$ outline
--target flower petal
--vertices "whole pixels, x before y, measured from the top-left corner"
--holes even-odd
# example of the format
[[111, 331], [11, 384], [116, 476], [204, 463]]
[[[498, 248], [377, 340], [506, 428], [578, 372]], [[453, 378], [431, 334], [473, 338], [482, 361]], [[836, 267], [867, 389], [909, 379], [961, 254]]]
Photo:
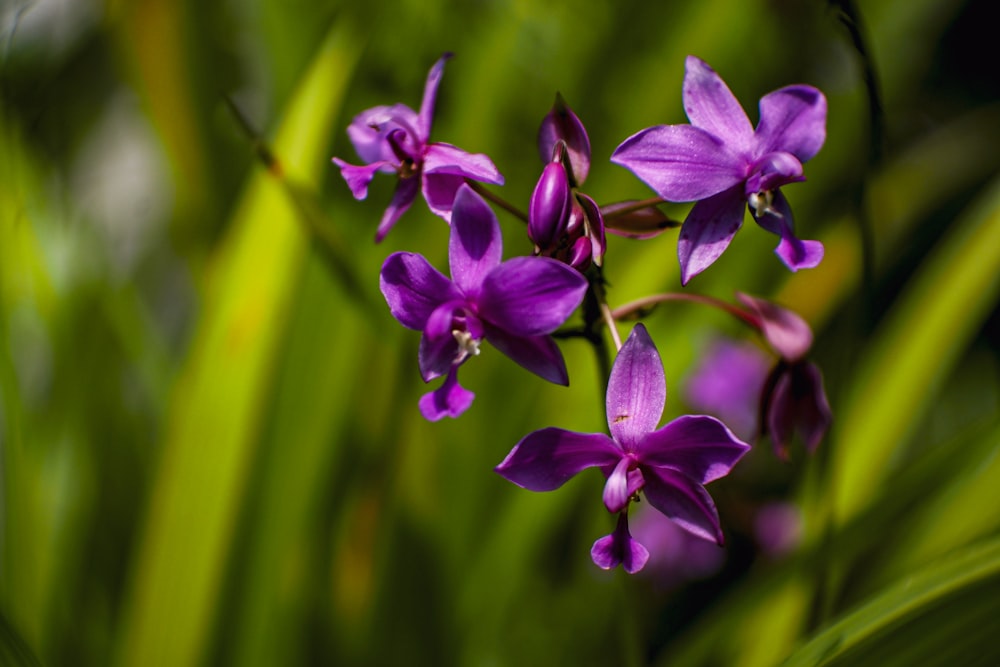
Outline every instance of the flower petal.
[[407, 106], [400, 103], [390, 106], [377, 106], [359, 113], [347, 128], [347, 133], [360, 158], [367, 163], [382, 161], [396, 162], [396, 156], [388, 142], [389, 134], [402, 129], [411, 144], [418, 138], [414, 136], [417, 125], [417, 114]]
[[662, 415], [666, 396], [666, 382], [661, 359], [643, 324], [639, 323], [635, 326], [615, 359], [609, 379], [606, 400], [607, 417], [611, 435], [620, 443], [626, 452], [633, 451], [647, 434], [655, 429]]
[[351, 191], [355, 199], [360, 201], [366, 198], [369, 185], [375, 173], [387, 167], [392, 168], [392, 164], [386, 161], [378, 161], [362, 166], [357, 166], [349, 164], [336, 157], [332, 161], [340, 168], [341, 174]]
[[608, 511], [613, 513], [622, 511], [627, 507], [633, 495], [643, 488], [644, 479], [641, 473], [635, 465], [635, 461], [632, 457], [624, 456], [615, 466], [607, 479], [603, 493], [603, 501]]
[[426, 145], [423, 157], [423, 170], [425, 174], [446, 174], [466, 177], [478, 181], [503, 186], [504, 178], [492, 161], [487, 155], [470, 153], [450, 144], [437, 142]]
[[587, 281], [578, 271], [556, 260], [545, 257], [515, 257], [501, 264], [489, 273], [483, 282], [478, 301], [479, 313], [481, 317], [507, 332], [520, 336], [533, 336], [549, 334], [563, 324], [580, 304], [587, 289]]
[[415, 123], [415, 128], [423, 139], [425, 143], [429, 137], [432, 124], [436, 99], [445, 64], [453, 55], [452, 53], [444, 53], [430, 70], [425, 85], [420, 110]]
[[685, 111], [693, 126], [700, 128], [713, 135], [738, 151], [745, 152], [749, 150], [753, 137], [753, 129], [744, 110], [723, 80], [711, 67], [695, 56], [688, 56], [686, 62], [683, 95]]
[[793, 272], [804, 268], [814, 268], [820, 264], [824, 255], [824, 248], [821, 242], [812, 240], [799, 240], [794, 233], [794, 223], [792, 213], [786, 199], [780, 191], [773, 191], [771, 204], [767, 209], [760, 213], [752, 209], [750, 210], [758, 224], [766, 230], [781, 236], [781, 240], [775, 252], [786, 266]]
[[378, 226], [375, 239], [377, 243], [382, 241], [401, 216], [409, 209], [415, 199], [419, 189], [419, 179], [412, 178], [400, 178], [391, 201], [385, 212]]
[[723, 541], [723, 535], [714, 501], [703, 486], [696, 481], [680, 473], [667, 468], [644, 467], [642, 468], [646, 483], [643, 491], [651, 505], [681, 526], [693, 534], [715, 542], [721, 545]]
[[500, 227], [495, 214], [482, 198], [464, 183], [459, 189], [454, 202], [449, 247], [449, 259], [452, 278], [457, 287], [469, 298], [475, 298], [487, 274], [501, 264], [502, 254], [502, 240]]
[[648, 128], [625, 140], [612, 155], [611, 162], [625, 167], [646, 183], [662, 198], [676, 202], [702, 200], [745, 180], [750, 161], [732, 151], [722, 140], [701, 129], [688, 125], [668, 125]]
[[504, 460], [494, 470], [506, 479], [524, 488], [538, 492], [557, 489], [573, 476], [586, 468], [613, 465], [621, 458], [621, 451], [613, 440], [604, 434], [583, 434], [556, 428], [545, 428], [531, 433], [518, 442]]
[[592, 546], [591, 555], [593, 562], [602, 569], [609, 570], [620, 564], [627, 573], [633, 574], [641, 570], [649, 560], [649, 551], [640, 543], [631, 537], [628, 528], [627, 513], [621, 512], [614, 532], [597, 540]]
[[832, 424], [832, 416], [825, 392], [821, 373], [817, 366], [809, 362], [799, 362], [790, 366], [778, 379], [768, 400], [767, 411], [767, 425], [776, 453], [781, 458], [786, 459], [795, 430], [800, 433], [809, 451], [814, 451]]
[[527, 370], [552, 383], [567, 386], [569, 381], [564, 359], [558, 346], [550, 336], [517, 336], [485, 323], [485, 336], [492, 346]]
[[736, 296], [739, 301], [751, 309], [760, 322], [760, 330], [770, 346], [785, 360], [791, 362], [802, 358], [807, 354], [813, 342], [813, 334], [807, 322], [796, 313], [771, 302], [738, 292]]
[[795, 155], [801, 163], [811, 159], [823, 146], [826, 136], [827, 101], [823, 94], [815, 87], [803, 85], [792, 85], [770, 93], [759, 100], [760, 118], [755, 134], [756, 154], [760, 155], [774, 151], [784, 151]]
[[688, 214], [679, 234], [677, 249], [681, 270], [681, 281], [684, 286], [694, 277], [706, 269], [720, 257], [742, 225], [744, 214], [744, 203], [743, 184], [739, 183], [729, 189], [714, 196], [697, 203]]
[[720, 421], [713, 417], [700, 415], [694, 416], [689, 415], [677, 418], [662, 428], [647, 435], [637, 450], [637, 457], [641, 464], [658, 467], [668, 467], [682, 473], [687, 477], [704, 484], [727, 475], [738, 460], [749, 451], [750, 446], [740, 440]]
[[452, 303], [447, 303], [435, 310], [428, 321], [428, 327], [421, 336], [418, 352], [418, 362], [423, 382], [428, 382], [447, 373], [460, 362], [460, 348], [457, 340], [451, 332], [451, 324], [454, 314], [454, 307]]
[[418, 254], [405, 252], [397, 252], [390, 255], [385, 261], [380, 273], [380, 289], [389, 307], [391, 313], [404, 327], [423, 331], [432, 312], [446, 301], [461, 299], [461, 295], [451, 281], [430, 265], [424, 257]]
[[457, 379], [457, 365], [451, 369], [442, 386], [422, 396], [418, 404], [421, 413], [428, 421], [437, 421], [445, 417], [456, 418], [469, 408], [474, 399], [475, 394], [459, 385]]

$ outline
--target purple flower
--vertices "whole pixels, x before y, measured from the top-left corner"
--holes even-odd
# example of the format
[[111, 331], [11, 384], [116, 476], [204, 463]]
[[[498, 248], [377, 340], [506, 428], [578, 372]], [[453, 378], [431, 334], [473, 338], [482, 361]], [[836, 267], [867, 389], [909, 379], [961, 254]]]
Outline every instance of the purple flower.
[[808, 451], [813, 452], [829, 429], [832, 422], [832, 415], [826, 395], [820, 370], [815, 364], [805, 359], [813, 343], [813, 334], [807, 323], [794, 312], [764, 300], [738, 293], [737, 298], [750, 309], [764, 338], [779, 356], [779, 360], [766, 378], [761, 395], [760, 410], [760, 429], [762, 435], [770, 435], [777, 455], [787, 461], [790, 446], [795, 433], [800, 434]]
[[481, 341], [485, 339], [511, 359], [546, 380], [566, 386], [568, 376], [560, 350], [550, 335], [568, 318], [581, 302], [588, 285], [580, 272], [549, 258], [517, 257], [501, 263], [502, 243], [499, 225], [491, 208], [467, 185], [461, 185], [455, 200], [449, 246], [450, 280], [432, 267], [422, 255], [404, 252], [393, 253], [384, 261], [379, 285], [393, 316], [404, 326], [423, 332], [419, 350], [419, 366], [424, 382], [446, 375], [445, 383], [419, 401], [422, 414], [429, 420], [458, 416], [471, 405], [473, 394], [457, 383], [457, 368], [469, 358], [479, 354]]
[[738, 437], [745, 441], [753, 441], [758, 431], [758, 417], [761, 393], [772, 364], [770, 356], [757, 345], [750, 342], [740, 342], [726, 338], [718, 338], [710, 343], [697, 367], [692, 373], [685, 385], [684, 395], [686, 403], [693, 409], [718, 417], [726, 423]]
[[431, 211], [450, 222], [454, 199], [459, 187], [466, 178], [502, 186], [504, 179], [490, 159], [483, 154], [471, 154], [447, 143], [428, 143], [437, 93], [445, 63], [452, 54], [445, 54], [430, 68], [419, 113], [402, 104], [374, 107], [356, 115], [347, 131], [359, 157], [367, 163], [362, 166], [351, 165], [337, 157], [333, 158], [356, 199], [361, 200], [367, 196], [368, 186], [376, 172], [397, 173], [399, 180], [394, 195], [380, 222], [375, 241], [380, 242], [400, 217], [411, 205], [420, 189]]
[[687, 58], [682, 101], [691, 124], [650, 127], [630, 137], [615, 150], [611, 161], [628, 168], [667, 201], [697, 201], [681, 228], [678, 246], [682, 284], [707, 268], [720, 256], [742, 224], [745, 204], [761, 227], [782, 237], [775, 254], [792, 270], [815, 267], [823, 258], [823, 245], [816, 241], [801, 241], [794, 235], [792, 212], [779, 187], [802, 179], [802, 165], [819, 151], [825, 141], [827, 105], [824, 95], [813, 86], [791, 85], [763, 96], [760, 101], [760, 118], [756, 130], [723, 80], [704, 62], [693, 56]]
[[[665, 403], [666, 385], [659, 353], [642, 324], [637, 324], [616, 358], [608, 384], [606, 407], [610, 434], [582, 434], [551, 427], [536, 431], [521, 439], [495, 471], [516, 484], [533, 491], [553, 491], [583, 469], [597, 466], [607, 478], [602, 499], [609, 512], [626, 514], [629, 503], [642, 491], [652, 506], [694, 534], [721, 544], [723, 537], [716, 508], [704, 485], [727, 474], [749, 448], [712, 416], [683, 416], [657, 429]], [[620, 562], [636, 571], [645, 560], [620, 517], [617, 531], [595, 543], [592, 555], [597, 566], [612, 567]]]

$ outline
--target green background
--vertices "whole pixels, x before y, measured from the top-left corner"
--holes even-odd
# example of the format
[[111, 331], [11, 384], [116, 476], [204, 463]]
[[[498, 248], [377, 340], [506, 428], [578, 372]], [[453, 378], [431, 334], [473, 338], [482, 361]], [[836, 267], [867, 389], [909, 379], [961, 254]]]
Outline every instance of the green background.
[[[0, 665], [551, 665], [996, 664], [1000, 661], [1000, 468], [998, 271], [1000, 260], [1000, 93], [987, 0], [871, 0], [857, 5], [804, 0], [348, 2], [3, 1], [0, 19]], [[508, 180], [502, 195], [524, 209], [540, 170], [534, 134], [558, 90], [587, 126], [594, 160], [584, 190], [600, 203], [652, 196], [643, 183], [606, 160], [622, 139], [652, 124], [685, 122], [680, 96], [685, 55], [696, 54], [720, 72], [755, 122], [757, 98], [791, 82], [815, 84], [829, 97], [828, 142], [804, 170], [809, 181], [785, 187], [802, 237], [822, 239], [827, 253], [822, 267], [790, 275], [772, 254], [776, 239], [749, 222], [721, 260], [686, 289], [731, 300], [736, 289], [776, 300], [800, 312], [817, 331], [813, 358], [823, 369], [836, 423], [814, 457], [795, 445], [791, 463], [781, 463], [762, 440], [727, 479], [711, 484], [728, 541], [721, 570], [696, 582], [598, 570], [588, 548], [615, 520], [601, 507], [601, 475], [584, 473], [553, 494], [527, 493], [491, 471], [519, 439], [537, 427], [603, 430], [603, 388], [590, 350], [579, 340], [563, 343], [572, 386], [550, 386], [488, 348], [461, 372], [478, 399], [461, 419], [427, 424], [418, 413], [417, 335], [392, 320], [376, 287], [380, 262], [395, 249], [420, 252], [445, 269], [447, 227], [418, 201], [381, 246], [371, 242], [394, 179], [378, 175], [365, 202], [354, 201], [329, 157], [358, 161], [344, 131], [354, 114], [380, 103], [418, 106], [426, 71], [445, 50], [455, 53], [444, 74], [431, 138], [490, 155]], [[720, 313], [673, 303], [645, 320], [665, 362], [669, 419], [685, 411], [681, 386], [713, 335], [749, 335]], [[679, 289], [674, 230], [649, 241], [610, 238], [605, 270], [612, 308], [644, 295]], [[771, 502], [793, 503], [802, 518], [802, 540], [792, 552], [770, 557], [754, 546], [753, 517]], [[520, 221], [500, 212], [508, 256], [531, 252]], [[682, 219], [685, 204], [664, 208]]]

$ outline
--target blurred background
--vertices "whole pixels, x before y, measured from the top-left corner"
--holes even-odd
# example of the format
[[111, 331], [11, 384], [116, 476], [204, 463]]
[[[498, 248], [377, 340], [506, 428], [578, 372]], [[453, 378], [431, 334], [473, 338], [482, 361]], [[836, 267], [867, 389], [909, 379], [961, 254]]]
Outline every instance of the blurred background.
[[[578, 665], [1000, 664], [1000, 468], [998, 271], [1000, 263], [1000, 87], [987, 0], [749, 0], [691, 2], [468, 0], [335, 1], [0, 0], [0, 665]], [[790, 275], [772, 253], [777, 239], [749, 222], [720, 261], [685, 289], [730, 300], [739, 289], [800, 311], [816, 330], [813, 358], [823, 369], [836, 423], [814, 457], [797, 444], [785, 464], [762, 439], [729, 477], [711, 484], [728, 542], [723, 551], [643, 515], [632, 520], [655, 559], [636, 577], [595, 568], [588, 549], [614, 526], [600, 499], [602, 476], [583, 473], [557, 492], [534, 495], [491, 471], [524, 434], [547, 425], [588, 432], [604, 430], [603, 389], [591, 350], [580, 340], [563, 341], [572, 386], [550, 386], [489, 349], [461, 372], [478, 399], [461, 419], [427, 424], [418, 413], [417, 335], [394, 322], [378, 292], [377, 271], [390, 251], [411, 249], [445, 270], [447, 227], [418, 201], [380, 246], [372, 240], [395, 179], [378, 175], [365, 202], [355, 201], [329, 158], [358, 162], [344, 130], [355, 113], [379, 104], [419, 105], [427, 70], [445, 50], [456, 53], [444, 72], [431, 138], [490, 155], [507, 179], [502, 195], [524, 210], [541, 169], [534, 137], [558, 90], [590, 131], [594, 162], [584, 189], [600, 203], [653, 196], [641, 182], [606, 160], [623, 139], [652, 124], [685, 122], [680, 96], [685, 55], [696, 54], [720, 72], [755, 122], [758, 98], [791, 82], [815, 84], [829, 97], [828, 142], [806, 168], [807, 182], [785, 187], [801, 235], [827, 245], [822, 267]], [[645, 319], [664, 360], [669, 394], [665, 420], [690, 410], [684, 388], [712, 347], [726, 336], [760, 348], [760, 341], [720, 312], [673, 303]], [[610, 238], [605, 270], [612, 308], [647, 294], [679, 290], [675, 230], [649, 241]], [[531, 251], [521, 222], [500, 211], [507, 256]], [[682, 220], [685, 204], [665, 210]]]

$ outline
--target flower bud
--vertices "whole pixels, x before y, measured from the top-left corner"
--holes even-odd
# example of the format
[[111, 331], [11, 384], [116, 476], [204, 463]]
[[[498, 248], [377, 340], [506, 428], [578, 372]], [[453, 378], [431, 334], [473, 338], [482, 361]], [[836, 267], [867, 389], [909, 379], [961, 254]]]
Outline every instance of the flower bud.
[[589, 138], [581, 121], [565, 103], [561, 95], [557, 94], [555, 102], [551, 110], [542, 121], [538, 135], [539, 154], [544, 164], [554, 160], [559, 141], [564, 142], [571, 173], [568, 175], [573, 186], [579, 186], [584, 182], [589, 172], [591, 149]]
[[561, 162], [557, 160], [546, 165], [531, 197], [529, 211], [528, 235], [538, 248], [543, 251], [549, 249], [566, 231], [567, 220], [570, 214], [571, 200], [570, 184], [565, 170]]

